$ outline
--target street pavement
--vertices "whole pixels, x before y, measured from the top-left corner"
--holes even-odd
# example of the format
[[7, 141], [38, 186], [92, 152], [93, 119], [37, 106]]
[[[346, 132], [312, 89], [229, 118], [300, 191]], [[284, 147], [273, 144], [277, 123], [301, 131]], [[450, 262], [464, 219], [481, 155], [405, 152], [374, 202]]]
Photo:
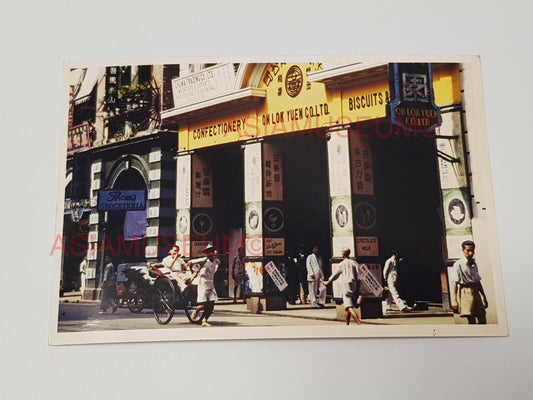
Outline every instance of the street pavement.
[[[80, 294], [74, 292], [60, 298], [58, 325], [58, 332], [74, 332], [109, 329], [153, 329], [158, 327], [171, 328], [193, 328], [199, 326], [189, 322], [183, 310], [177, 310], [171, 322], [167, 325], [158, 325], [154, 318], [151, 310], [147, 309], [138, 314], [133, 314], [126, 308], [119, 308], [115, 314], [99, 315], [99, 301], [93, 301], [81, 300]], [[287, 304], [286, 310], [261, 311], [261, 313], [252, 313], [243, 302], [233, 303], [232, 299], [221, 299], [215, 306], [215, 311], [209, 322], [214, 326], [280, 326], [327, 325], [343, 325], [345, 320], [337, 318], [337, 311], [335, 303], [328, 303], [325, 308], [311, 308], [309, 304]], [[368, 318], [362, 320], [363, 324], [376, 325], [432, 325], [453, 324], [457, 322], [452, 313], [443, 311], [437, 307], [431, 307], [426, 311], [414, 311], [406, 314], [399, 311], [389, 312], [381, 318]]]

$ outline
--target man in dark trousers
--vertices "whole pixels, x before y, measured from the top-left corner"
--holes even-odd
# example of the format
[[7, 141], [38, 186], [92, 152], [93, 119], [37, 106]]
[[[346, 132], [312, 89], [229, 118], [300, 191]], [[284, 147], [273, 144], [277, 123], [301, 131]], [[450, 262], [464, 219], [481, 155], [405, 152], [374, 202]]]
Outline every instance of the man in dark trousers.
[[303, 245], [300, 245], [299, 251], [295, 260], [299, 283], [299, 294], [300, 304], [306, 304], [308, 300], [308, 286], [307, 275], [306, 258]]

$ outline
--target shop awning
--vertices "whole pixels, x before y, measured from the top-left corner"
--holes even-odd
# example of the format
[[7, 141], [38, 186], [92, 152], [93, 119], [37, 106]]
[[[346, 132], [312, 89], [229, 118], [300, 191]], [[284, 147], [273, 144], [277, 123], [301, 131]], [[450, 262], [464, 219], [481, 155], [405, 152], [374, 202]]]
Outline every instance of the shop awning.
[[69, 76], [69, 84], [70, 86], [74, 86], [76, 87], [81, 84], [82, 79], [85, 72], [85, 69], [76, 68], [71, 70]]
[[90, 67], [85, 70], [85, 74], [83, 80], [74, 100], [76, 106], [88, 100], [97, 82], [98, 74], [98, 68]]
[[388, 76], [388, 63], [359, 62], [354, 64], [344, 65], [310, 73], [309, 78], [309, 82], [321, 82], [327, 85], [332, 84], [338, 85], [344, 83], [348, 84], [360, 81], [369, 81], [375, 79], [380, 79]]
[[266, 98], [266, 89], [250, 88], [246, 88], [207, 100], [162, 112], [161, 116], [163, 120], [167, 119], [172, 119], [178, 117], [181, 119], [201, 115], [210, 112], [217, 111], [244, 104], [250, 104], [250, 102], [258, 101]]

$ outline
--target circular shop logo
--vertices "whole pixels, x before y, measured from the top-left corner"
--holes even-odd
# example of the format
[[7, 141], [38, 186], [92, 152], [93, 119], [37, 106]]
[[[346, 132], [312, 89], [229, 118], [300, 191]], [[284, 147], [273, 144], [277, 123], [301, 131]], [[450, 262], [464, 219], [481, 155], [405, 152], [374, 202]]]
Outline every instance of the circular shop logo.
[[461, 199], [453, 198], [450, 202], [448, 206], [448, 213], [451, 220], [454, 224], [459, 225], [463, 223], [466, 217], [466, 208], [464, 203]]
[[178, 227], [179, 231], [183, 234], [187, 231], [188, 227], [188, 220], [187, 216], [183, 215], [179, 218]]
[[267, 230], [271, 232], [278, 232], [283, 228], [284, 224], [284, 219], [282, 211], [278, 208], [273, 207], [266, 210], [264, 216], [264, 225]]
[[363, 229], [370, 229], [375, 225], [376, 221], [376, 215], [375, 208], [371, 204], [364, 202], [357, 204], [355, 211], [355, 223], [358, 228]]
[[251, 230], [255, 230], [258, 228], [259, 222], [259, 215], [257, 211], [255, 210], [251, 210], [248, 216], [248, 226], [249, 226]]
[[204, 213], [196, 215], [193, 219], [192, 226], [195, 234], [202, 235], [204, 235], [210, 232], [212, 228], [212, 221], [211, 217]]
[[291, 97], [296, 97], [300, 92], [302, 88], [303, 84], [303, 75], [301, 70], [298, 66], [292, 65], [289, 69], [286, 75], [285, 80], [285, 87], [287, 94]]
[[345, 206], [341, 204], [336, 208], [335, 213], [335, 218], [338, 225], [342, 228], [344, 228], [348, 223], [349, 214], [348, 210]]

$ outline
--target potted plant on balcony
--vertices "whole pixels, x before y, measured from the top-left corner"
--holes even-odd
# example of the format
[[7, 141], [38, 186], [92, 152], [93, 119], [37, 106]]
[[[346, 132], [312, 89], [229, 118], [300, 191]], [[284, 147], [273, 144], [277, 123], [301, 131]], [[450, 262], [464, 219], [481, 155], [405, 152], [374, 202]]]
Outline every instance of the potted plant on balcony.
[[139, 108], [143, 108], [149, 105], [151, 94], [152, 87], [149, 81], [145, 83], [136, 85], [123, 85], [119, 90], [118, 97], [123, 106], [127, 111]]

